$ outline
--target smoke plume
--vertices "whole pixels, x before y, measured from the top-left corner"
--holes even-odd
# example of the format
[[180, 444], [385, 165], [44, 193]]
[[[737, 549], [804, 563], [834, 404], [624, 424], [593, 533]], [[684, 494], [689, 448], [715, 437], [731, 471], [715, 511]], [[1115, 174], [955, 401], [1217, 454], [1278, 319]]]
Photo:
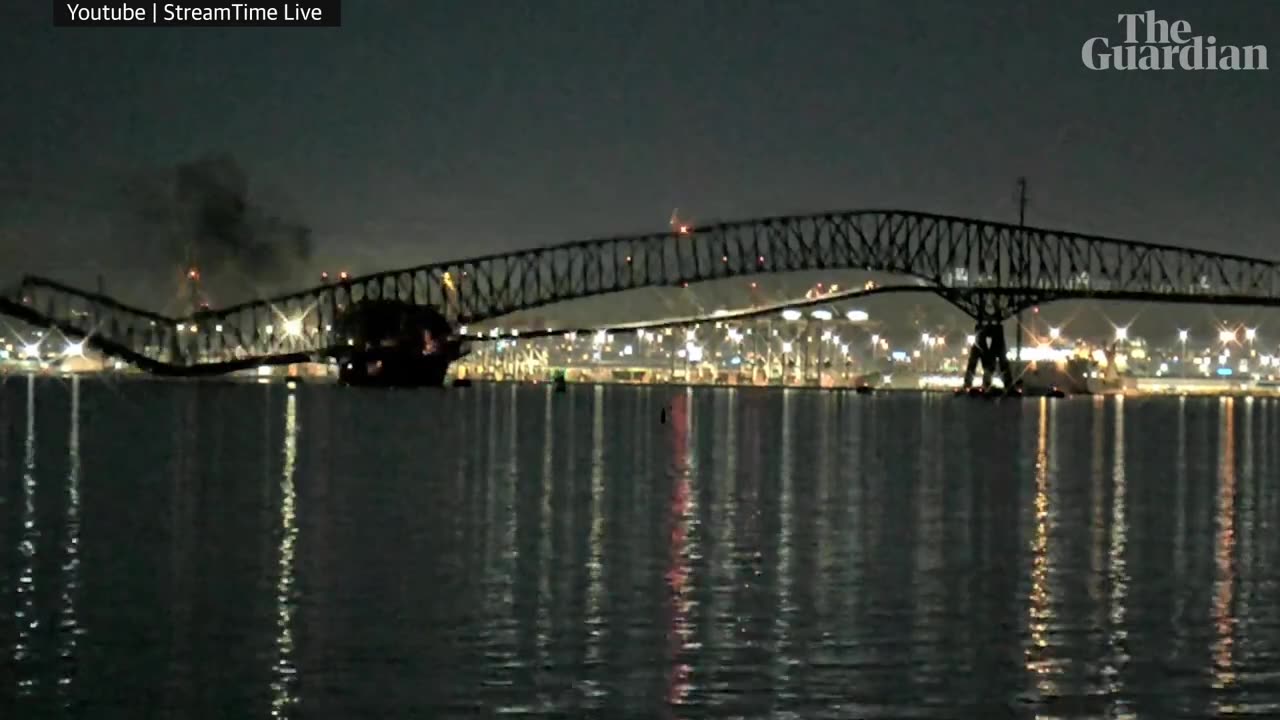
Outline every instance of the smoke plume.
[[[188, 303], [194, 295], [216, 307], [293, 286], [303, 277], [313, 249], [310, 229], [280, 209], [267, 208], [255, 197], [246, 172], [231, 154], [210, 154], [166, 170], [143, 173], [130, 180], [124, 188], [126, 211], [115, 229], [130, 236], [129, 245], [143, 249], [137, 267], [148, 274], [162, 272], [166, 281], [155, 285], [171, 297], [155, 298], [166, 306]], [[199, 269], [198, 288], [193, 288], [187, 273], [190, 268]]]

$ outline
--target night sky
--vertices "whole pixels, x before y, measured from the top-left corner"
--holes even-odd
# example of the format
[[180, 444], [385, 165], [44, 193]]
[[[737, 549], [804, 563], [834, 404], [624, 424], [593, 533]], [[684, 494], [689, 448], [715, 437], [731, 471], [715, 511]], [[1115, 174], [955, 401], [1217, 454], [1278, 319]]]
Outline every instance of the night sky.
[[228, 153], [245, 167], [256, 198], [313, 228], [314, 268], [344, 266], [365, 271], [590, 237], [662, 229], [675, 206], [690, 220], [735, 219], [800, 211], [895, 207], [1016, 220], [1015, 179], [1029, 177], [1032, 224], [1280, 258], [1280, 85], [1276, 72], [1091, 72], [1081, 64], [1081, 44], [1092, 35], [1119, 36], [1116, 13], [1154, 9], [1226, 44], [1269, 44], [1272, 66], [1280, 65], [1280, 3], [1264, 0], [1134, 3], [832, 0], [825, 2], [730, 0], [715, 2], [346, 0], [341, 29], [55, 29], [45, 1], [8, 0], [0, 11], [0, 284], [31, 271], [83, 284], [102, 273], [110, 286], [131, 285], [129, 271], [152, 262], [119, 228], [121, 178], [168, 168], [211, 152]]

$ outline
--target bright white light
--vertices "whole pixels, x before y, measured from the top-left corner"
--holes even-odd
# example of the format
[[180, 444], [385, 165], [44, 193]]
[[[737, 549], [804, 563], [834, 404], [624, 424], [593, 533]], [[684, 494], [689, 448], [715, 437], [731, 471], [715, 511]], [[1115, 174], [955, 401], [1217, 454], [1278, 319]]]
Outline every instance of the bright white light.
[[782, 316], [785, 321], [796, 321], [801, 319], [803, 315], [799, 310], [791, 309], [782, 310]]
[[851, 310], [846, 313], [846, 319], [852, 322], [863, 322], [869, 320], [869, 315], [866, 311], [860, 310]]
[[833, 314], [829, 311], [824, 309], [821, 309], [810, 312], [812, 317], [821, 321], [829, 321], [833, 318]]
[[33, 358], [38, 358], [40, 353], [39, 343], [35, 343], [33, 344], [28, 344], [23, 347], [23, 353], [24, 357]]
[[302, 335], [303, 325], [301, 318], [293, 318], [285, 321], [283, 328], [286, 335], [292, 337], [299, 337]]
[[713, 311], [712, 315], [715, 317], [719, 317], [731, 314], [728, 310], [721, 308]]
[[841, 350], [842, 354], [847, 355], [849, 352], [849, 348], [848, 344], [842, 344], [841, 346]]
[[930, 335], [927, 333], [923, 333], [921, 336], [921, 343], [927, 346], [930, 342]]
[[696, 339], [696, 329], [690, 329], [686, 331], [686, 339], [691, 342]]
[[[575, 342], [577, 338], [577, 332], [567, 332], [564, 336], [565, 339], [570, 342]], [[465, 335], [465, 325], [463, 332]]]
[[1056, 327], [1050, 327], [1049, 330], [1049, 337], [1055, 340], [1060, 337], [1060, 329]]
[[628, 344], [623, 347], [622, 355], [629, 356], [633, 354], [633, 349], [632, 345]]
[[689, 361], [694, 363], [701, 362], [703, 355], [703, 351], [701, 347], [690, 342], [686, 347], [686, 356]]
[[178, 324], [176, 327], [176, 331], [179, 333], [184, 332], [186, 328], [187, 327], [183, 324]]
[[83, 357], [84, 341], [78, 342], [69, 342], [64, 352], [67, 357]]
[[970, 347], [976, 344], [976, 335], [967, 335], [966, 338], [966, 342]]
[[730, 329], [728, 332], [728, 338], [733, 342], [738, 343], [743, 340], [743, 335], [739, 330], [735, 329]]
[[871, 337], [871, 342], [873, 346], [879, 346], [881, 338], [878, 334], [873, 334]]
[[223, 326], [222, 324], [218, 324], [216, 325], [215, 326], [215, 332], [219, 333], [223, 332]]
[[1234, 330], [1224, 329], [1219, 332], [1219, 340], [1223, 343], [1233, 342], [1236, 338], [1236, 334]]
[[782, 353], [791, 353], [793, 348], [793, 344], [787, 340], [782, 343]]
[[257, 367], [257, 375], [261, 377], [262, 376], [268, 376], [272, 374], [272, 366], [264, 366]]
[[1178, 336], [1180, 341], [1185, 342], [1189, 339], [1189, 331], [1181, 328], [1178, 332]]
[[501, 332], [499, 328], [493, 328], [490, 332], [490, 337], [495, 338], [499, 336]]
[[607, 331], [602, 330], [597, 332], [593, 338], [593, 345], [599, 346], [605, 344], [608, 340], [608, 335]]
[[1245, 336], [1247, 340], [1251, 341], [1255, 340], [1256, 336], [1256, 329], [1252, 328], [1246, 328], [1245, 332]]
[[1128, 336], [1127, 331], [1127, 327], [1117, 327], [1115, 330], [1115, 339], [1119, 341], [1127, 340]]
[[1031, 362], [1059, 362], [1067, 360], [1073, 355], [1072, 351], [1067, 349], [1056, 349], [1043, 344], [1042, 346], [1022, 348], [1020, 357], [1014, 349], [1007, 352], [1007, 358]]

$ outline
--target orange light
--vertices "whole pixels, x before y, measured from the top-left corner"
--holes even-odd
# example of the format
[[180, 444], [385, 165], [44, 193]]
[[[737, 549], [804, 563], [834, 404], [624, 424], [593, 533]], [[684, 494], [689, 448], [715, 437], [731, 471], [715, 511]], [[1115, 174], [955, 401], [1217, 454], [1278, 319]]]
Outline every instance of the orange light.
[[339, 274], [340, 279], [345, 280], [349, 279], [349, 274], [345, 271], [341, 271]]
[[679, 234], [689, 234], [689, 226], [683, 224], [679, 226]]
[[755, 282], [751, 282], [750, 285], [750, 287], [754, 289], [755, 288], [757, 287], [757, 283]]
[[188, 277], [191, 279], [199, 279], [199, 271], [195, 268], [191, 268], [188, 272]]

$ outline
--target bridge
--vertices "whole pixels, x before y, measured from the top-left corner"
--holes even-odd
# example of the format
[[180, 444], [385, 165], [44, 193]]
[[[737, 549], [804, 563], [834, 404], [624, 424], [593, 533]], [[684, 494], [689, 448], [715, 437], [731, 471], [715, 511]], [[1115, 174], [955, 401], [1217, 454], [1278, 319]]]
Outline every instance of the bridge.
[[964, 384], [971, 386], [980, 368], [985, 385], [996, 372], [1011, 382], [1002, 322], [1032, 306], [1074, 298], [1266, 306], [1280, 305], [1280, 264], [1257, 258], [961, 217], [900, 210], [857, 210], [716, 223], [651, 234], [601, 238], [374, 273], [275, 297], [176, 318], [162, 316], [43, 278], [27, 277], [0, 301], [0, 311], [34, 325], [52, 328], [150, 372], [178, 375], [214, 374], [267, 364], [284, 364], [340, 355], [345, 343], [335, 329], [342, 311], [366, 300], [393, 300], [438, 309], [455, 328], [561, 302], [650, 287], [684, 287], [708, 281], [773, 273], [844, 269], [903, 275], [903, 288], [936, 293], [975, 321], [975, 342], [971, 350]]

